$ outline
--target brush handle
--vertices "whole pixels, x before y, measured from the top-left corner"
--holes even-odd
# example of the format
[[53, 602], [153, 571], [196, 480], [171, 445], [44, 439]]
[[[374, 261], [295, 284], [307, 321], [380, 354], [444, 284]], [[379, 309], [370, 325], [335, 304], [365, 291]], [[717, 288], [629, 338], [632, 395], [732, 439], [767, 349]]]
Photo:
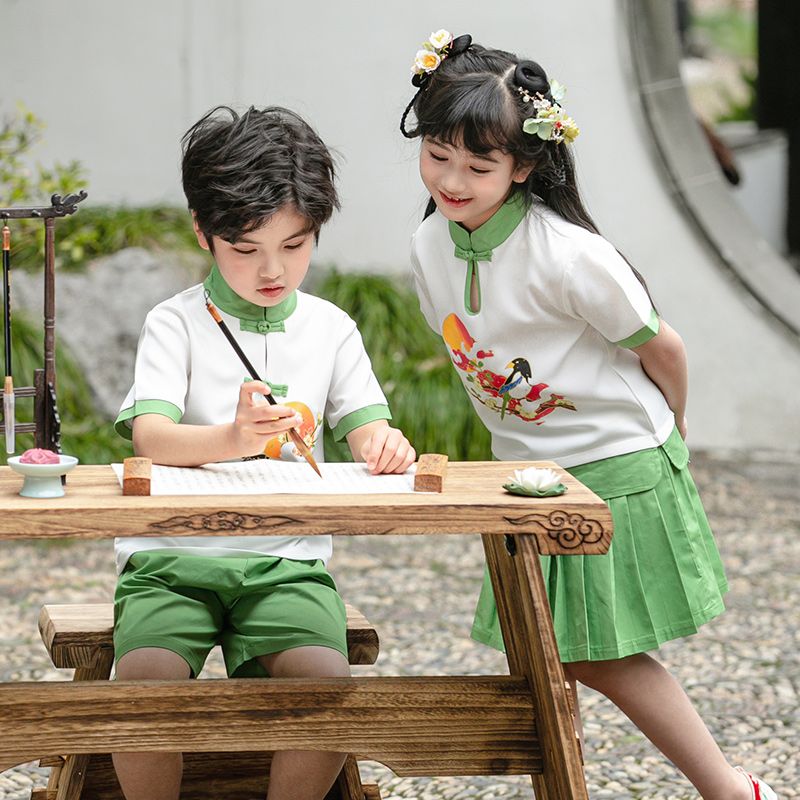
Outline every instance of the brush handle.
[[[207, 300], [206, 305], [209, 312], [212, 316], [238, 356], [249, 373], [252, 379], [261, 382], [260, 377], [222, 318], [215, 307]], [[276, 405], [277, 401], [269, 394], [263, 395], [269, 404]]]

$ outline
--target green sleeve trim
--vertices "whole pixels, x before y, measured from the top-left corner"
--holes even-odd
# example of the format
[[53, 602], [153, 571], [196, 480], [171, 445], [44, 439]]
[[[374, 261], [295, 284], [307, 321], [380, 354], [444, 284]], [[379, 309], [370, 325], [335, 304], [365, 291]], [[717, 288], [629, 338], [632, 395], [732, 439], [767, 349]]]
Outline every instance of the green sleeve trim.
[[353, 430], [366, 424], [380, 419], [390, 420], [392, 416], [388, 406], [380, 404], [376, 404], [358, 410], [346, 415], [336, 426], [332, 431], [335, 440], [340, 441]]
[[174, 422], [179, 423], [182, 417], [182, 412], [177, 406], [169, 402], [160, 400], [146, 400], [137, 402], [132, 406], [121, 411], [114, 424], [115, 430], [119, 435], [128, 440], [132, 440], [132, 421], [136, 416], [153, 413], [164, 415]]
[[646, 325], [634, 334], [622, 340], [615, 343], [619, 347], [631, 349], [643, 345], [659, 333], [660, 324], [658, 316], [655, 310], [651, 309], [650, 319]]

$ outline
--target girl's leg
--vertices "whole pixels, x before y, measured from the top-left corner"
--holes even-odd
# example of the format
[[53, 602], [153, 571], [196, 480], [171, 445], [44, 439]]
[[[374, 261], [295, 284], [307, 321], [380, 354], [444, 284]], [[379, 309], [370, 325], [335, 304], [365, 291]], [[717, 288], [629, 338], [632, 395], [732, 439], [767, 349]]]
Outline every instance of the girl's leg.
[[[182, 753], [131, 753], [112, 753], [113, 763], [126, 800], [178, 800], [182, 775]], [[127, 652], [117, 663], [116, 678], [122, 680], [176, 680], [190, 678], [191, 670], [185, 660], [174, 652], [160, 648], [141, 648]]]
[[[271, 767], [267, 800], [322, 800], [334, 782], [344, 763], [347, 754], [315, 751], [279, 751], [274, 754]], [[350, 669], [347, 659], [335, 649], [321, 646], [305, 646], [291, 649], [278, 653], [260, 657], [259, 661], [271, 677], [350, 677]]]
[[570, 663], [563, 665], [568, 679], [575, 679], [608, 697], [642, 732], [691, 782], [705, 800], [751, 800], [752, 795], [749, 783], [745, 777], [730, 766], [687, 696], [675, 679], [652, 657], [643, 653], [618, 660]]
[[574, 727], [581, 743], [581, 747], [585, 750], [584, 739], [584, 733], [577, 689], [577, 683], [576, 679], [572, 678], [567, 675], [567, 680], [570, 686], [572, 694], [574, 706]]

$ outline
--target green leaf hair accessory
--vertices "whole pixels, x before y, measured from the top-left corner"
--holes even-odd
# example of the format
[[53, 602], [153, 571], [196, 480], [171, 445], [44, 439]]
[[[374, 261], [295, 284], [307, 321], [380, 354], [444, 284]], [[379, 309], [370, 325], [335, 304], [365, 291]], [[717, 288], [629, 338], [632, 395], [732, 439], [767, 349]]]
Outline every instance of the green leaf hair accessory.
[[553, 469], [529, 467], [524, 470], [514, 470], [514, 476], [507, 478], [509, 482], [503, 485], [504, 489], [514, 494], [537, 497], [556, 496], [564, 493], [568, 490], [561, 481], [559, 475]]
[[559, 143], [563, 141], [572, 142], [576, 139], [580, 132], [574, 120], [566, 114], [561, 106], [566, 90], [564, 86], [554, 79], [550, 84], [550, 94], [553, 99], [552, 102], [539, 92], [533, 94], [520, 85], [517, 89], [524, 103], [531, 103], [536, 113], [523, 122], [523, 132], [533, 135], [538, 135], [541, 140]]

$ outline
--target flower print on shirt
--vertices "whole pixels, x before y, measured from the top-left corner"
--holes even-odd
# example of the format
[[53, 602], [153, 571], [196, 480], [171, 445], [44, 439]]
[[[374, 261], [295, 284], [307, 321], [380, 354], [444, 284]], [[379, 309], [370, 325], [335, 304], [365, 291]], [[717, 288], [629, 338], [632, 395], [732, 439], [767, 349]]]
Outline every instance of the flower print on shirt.
[[524, 421], [542, 425], [547, 416], [558, 409], [577, 411], [575, 404], [562, 395], [546, 391], [550, 386], [546, 383], [533, 383], [533, 371], [529, 360], [521, 356], [514, 358], [504, 366], [504, 372], [495, 372], [485, 363], [494, 356], [494, 351], [480, 347], [471, 355], [476, 343], [463, 322], [456, 314], [449, 314], [442, 323], [442, 336], [448, 346], [454, 366], [461, 372], [468, 393], [488, 408], [499, 413], [501, 420], [508, 416], [514, 416]]

